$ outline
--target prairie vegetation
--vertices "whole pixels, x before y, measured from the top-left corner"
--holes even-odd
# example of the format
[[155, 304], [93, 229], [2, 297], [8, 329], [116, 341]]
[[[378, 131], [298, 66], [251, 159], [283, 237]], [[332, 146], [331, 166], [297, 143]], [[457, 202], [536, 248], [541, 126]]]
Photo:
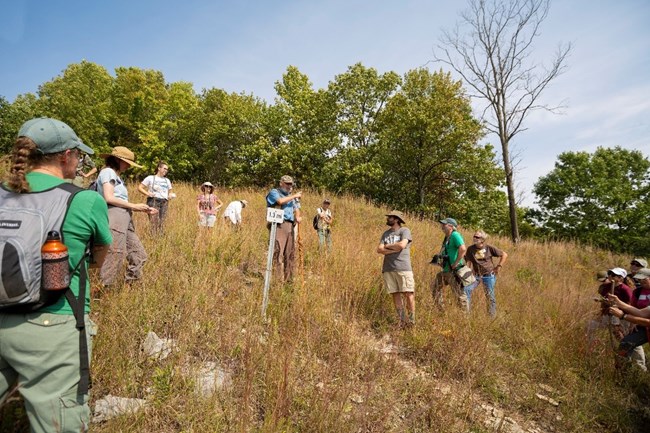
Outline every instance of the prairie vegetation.
[[[437, 269], [428, 263], [443, 239], [438, 224], [409, 217], [407, 223], [413, 234], [412, 258], [416, 280], [416, 327], [406, 331], [398, 330], [391, 301], [383, 290], [380, 256], [374, 252], [385, 223], [385, 210], [348, 196], [332, 197], [334, 253], [319, 255], [311, 218], [323, 196], [305, 192], [302, 202], [305, 219], [301, 229], [303, 260], [293, 284], [272, 283], [267, 322], [261, 318], [262, 291], [268, 241], [263, 190], [218, 190], [224, 204], [234, 199], [247, 199], [242, 230], [230, 230], [221, 219], [213, 230], [198, 229], [195, 207], [196, 187], [176, 183], [178, 198], [171, 202], [165, 235], [153, 238], [148, 233], [146, 215], [136, 214], [136, 226], [150, 255], [142, 281], [95, 294], [92, 316], [100, 328], [94, 342], [92, 403], [105, 395], [148, 399], [146, 409], [92, 426], [94, 432], [213, 432], [217, 431], [304, 432], [377, 432], [394, 431], [483, 432], [508, 430], [485, 426], [485, 417], [475, 409], [479, 403], [493, 405], [524, 428], [545, 432], [640, 432], [650, 421], [647, 409], [650, 382], [645, 378], [616, 375], [606, 332], [594, 349], [586, 346], [583, 327], [598, 309], [593, 300], [596, 270], [627, 265], [629, 258], [571, 244], [524, 241], [515, 246], [503, 237], [488, 240], [509, 252], [510, 258], [497, 283], [498, 318], [490, 320], [481, 288], [474, 293], [472, 314], [468, 317], [455, 308], [446, 288], [447, 311], [442, 315], [434, 309], [429, 288]], [[193, 381], [184, 371], [204, 361], [214, 361], [232, 374], [225, 388], [208, 397], [195, 395]], [[174, 340], [177, 348], [164, 361], [147, 357], [140, 348], [148, 331]], [[540, 393], [560, 402], [557, 407], [535, 395]], [[460, 227], [467, 243], [472, 229]]]

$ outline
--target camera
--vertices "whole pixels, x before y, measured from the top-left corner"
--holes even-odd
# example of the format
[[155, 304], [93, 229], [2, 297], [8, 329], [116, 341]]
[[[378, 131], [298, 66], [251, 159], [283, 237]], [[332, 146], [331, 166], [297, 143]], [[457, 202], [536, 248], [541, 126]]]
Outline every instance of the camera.
[[432, 264], [440, 266], [444, 266], [446, 260], [448, 260], [448, 256], [441, 254], [435, 254], [432, 258], [430, 262], [430, 264]]

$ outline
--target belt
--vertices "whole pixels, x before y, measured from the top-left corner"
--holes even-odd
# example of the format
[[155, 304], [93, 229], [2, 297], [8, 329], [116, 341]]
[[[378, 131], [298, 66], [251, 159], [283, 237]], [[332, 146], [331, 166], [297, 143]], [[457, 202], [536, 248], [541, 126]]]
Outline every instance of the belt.
[[169, 200], [168, 199], [152, 197], [149, 197], [148, 199], [156, 201], [161, 201], [165, 202]]

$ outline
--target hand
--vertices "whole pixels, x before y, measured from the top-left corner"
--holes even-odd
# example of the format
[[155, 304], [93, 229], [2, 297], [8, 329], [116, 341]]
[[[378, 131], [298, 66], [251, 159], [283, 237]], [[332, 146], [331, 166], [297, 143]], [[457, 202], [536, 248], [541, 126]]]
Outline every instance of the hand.
[[607, 298], [614, 306], [619, 307], [623, 304], [624, 304], [616, 295], [612, 294], [608, 294], [607, 297]]
[[497, 266], [493, 269], [493, 273], [497, 276], [501, 269], [501, 266], [499, 265]]
[[621, 318], [623, 315], [623, 311], [620, 309], [616, 307], [609, 307], [609, 309], [608, 310], [610, 314], [616, 317]]
[[294, 194], [294, 198], [296, 198], [300, 199], [302, 196], [302, 192], [300, 191]]
[[145, 212], [150, 215], [154, 215], [159, 213], [158, 209], [151, 207]]

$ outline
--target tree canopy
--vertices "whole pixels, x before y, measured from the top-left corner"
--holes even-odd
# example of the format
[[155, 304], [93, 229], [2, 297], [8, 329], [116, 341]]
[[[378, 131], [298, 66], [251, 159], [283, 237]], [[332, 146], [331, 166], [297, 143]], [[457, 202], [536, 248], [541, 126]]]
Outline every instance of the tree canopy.
[[565, 152], [559, 156], [554, 169], [536, 183], [534, 191], [538, 198], [539, 211], [532, 212], [532, 216], [543, 228], [543, 232], [550, 236], [581, 241], [609, 249], [643, 255], [650, 255], [650, 231], [647, 220], [650, 209], [650, 162], [641, 152], [617, 148], [598, 148], [594, 153], [582, 152]]
[[69, 66], [62, 74], [41, 85], [36, 94], [21, 95], [12, 102], [0, 97], [0, 134], [2, 150], [7, 153], [21, 123], [35, 116], [52, 116], [69, 123], [81, 137], [99, 153], [108, 151], [112, 146], [123, 145], [134, 151], [144, 170], [130, 170], [131, 176], [138, 178], [154, 170], [159, 159], [168, 162], [172, 179], [199, 183], [207, 180], [223, 186], [251, 186], [264, 187], [275, 184], [281, 174], [292, 174], [300, 187], [361, 195], [379, 204], [387, 204], [425, 216], [454, 216], [464, 222], [499, 227], [492, 219], [504, 216], [503, 171], [497, 167], [492, 145], [479, 146], [478, 141], [483, 135], [483, 126], [471, 113], [471, 107], [461, 83], [453, 80], [448, 73], [416, 69], [401, 77], [393, 71], [382, 73], [358, 63], [333, 78], [326, 88], [315, 88], [307, 75], [291, 65], [274, 85], [277, 95], [272, 105], [250, 94], [229, 93], [219, 88], [204, 89], [199, 95], [189, 82], [167, 82], [162, 72], [132, 67], [117, 67], [112, 75], [100, 65], [85, 61]]

